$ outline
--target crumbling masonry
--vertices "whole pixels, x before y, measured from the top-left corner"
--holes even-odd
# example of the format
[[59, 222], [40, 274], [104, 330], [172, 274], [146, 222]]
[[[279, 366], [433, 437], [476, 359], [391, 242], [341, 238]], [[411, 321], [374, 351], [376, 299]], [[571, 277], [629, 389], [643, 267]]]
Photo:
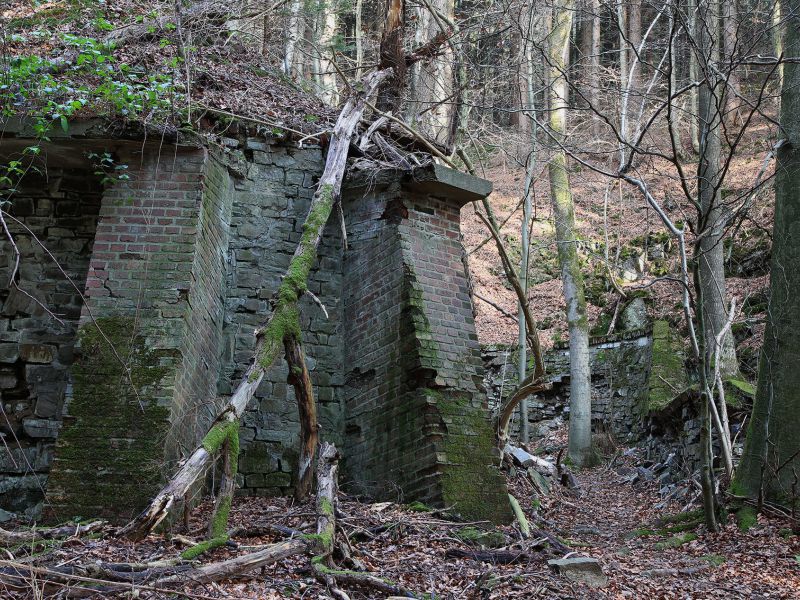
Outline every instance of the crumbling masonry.
[[[21, 253], [19, 291], [0, 290], [0, 387], [2, 392], [0, 508], [34, 517], [41, 510], [54, 519], [96, 515], [123, 521], [138, 512], [186, 451], [193, 448], [253, 357], [254, 329], [266, 319], [273, 296], [297, 243], [322, 164], [322, 149], [261, 137], [226, 138], [212, 149], [126, 140], [106, 134], [98, 123], [85, 123], [44, 146], [45, 168], [25, 178], [10, 210], [10, 223]], [[459, 231], [459, 208], [490, 193], [490, 183], [435, 165], [409, 173], [383, 172], [347, 183], [343, 204], [349, 248], [343, 251], [340, 226], [331, 219], [308, 287], [325, 309], [307, 297], [302, 300], [302, 331], [319, 408], [322, 437], [345, 449], [344, 489], [367, 497], [447, 505], [474, 519], [504, 519], [509, 514], [503, 481], [493, 464], [492, 435]], [[241, 430], [240, 493], [254, 495], [285, 493], [291, 487], [298, 443], [297, 410], [284, 363], [270, 369], [244, 418]], [[127, 170], [129, 181], [105, 182], [89, 155], [107, 152]], [[6, 131], [0, 155], [10, 155], [31, 143], [20, 126], [15, 138]], [[12, 273], [14, 253], [4, 240], [0, 276], [4, 282]]]

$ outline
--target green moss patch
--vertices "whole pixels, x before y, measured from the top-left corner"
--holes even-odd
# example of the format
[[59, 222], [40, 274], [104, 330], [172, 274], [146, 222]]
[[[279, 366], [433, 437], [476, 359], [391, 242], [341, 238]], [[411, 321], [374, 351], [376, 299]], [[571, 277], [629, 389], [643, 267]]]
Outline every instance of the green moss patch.
[[741, 532], [746, 532], [757, 524], [757, 513], [756, 509], [748, 505], [744, 505], [736, 513], [736, 521]]
[[73, 395], [56, 448], [54, 465], [49, 480], [48, 500], [52, 506], [52, 517], [62, 518], [80, 514], [105, 517], [114, 520], [124, 520], [138, 513], [159, 487], [163, 479], [164, 444], [169, 426], [169, 409], [157, 401], [168, 394], [179, 356], [176, 350], [152, 350], [137, 332], [132, 317], [107, 317], [81, 327], [78, 333], [80, 353], [72, 368]]
[[672, 537], [662, 542], [659, 542], [654, 545], [655, 549], [659, 550], [672, 549], [677, 548], [685, 544], [696, 540], [698, 536], [693, 533], [685, 533], [685, 534]]
[[463, 541], [482, 546], [492, 548], [497, 548], [505, 546], [507, 542], [505, 535], [501, 532], [496, 530], [490, 531], [486, 531], [473, 527], [464, 527], [455, 532], [455, 536]]
[[671, 403], [674, 398], [688, 388], [689, 384], [684, 365], [683, 350], [679, 341], [672, 333], [670, 324], [666, 321], [655, 321], [653, 327], [652, 358], [648, 393], [644, 409], [645, 413], [664, 409]]
[[428, 390], [428, 394], [436, 399], [436, 403], [448, 431], [441, 444], [447, 460], [442, 466], [442, 494], [445, 505], [454, 507], [455, 511], [464, 517], [475, 520], [487, 520], [497, 523], [508, 523], [513, 516], [508, 500], [505, 480], [499, 470], [491, 464], [494, 453], [494, 434], [488, 414], [471, 405], [469, 394]]

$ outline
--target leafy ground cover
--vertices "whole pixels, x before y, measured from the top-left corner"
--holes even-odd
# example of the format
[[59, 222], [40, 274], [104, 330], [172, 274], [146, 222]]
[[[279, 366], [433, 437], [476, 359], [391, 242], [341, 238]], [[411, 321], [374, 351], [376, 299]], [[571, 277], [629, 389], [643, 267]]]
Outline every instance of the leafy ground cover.
[[[732, 515], [719, 533], [710, 534], [693, 521], [695, 505], [672, 504], [656, 510], [660, 500], [656, 483], [628, 484], [626, 474], [638, 464], [635, 452], [626, 457], [619, 453], [614, 461], [576, 474], [580, 487], [576, 492], [559, 487], [543, 499], [534, 499], [529, 481], [519, 473], [509, 475], [509, 484], [535, 530], [545, 531], [573, 550], [569, 555], [599, 558], [609, 586], [597, 590], [568, 580], [550, 571], [537, 539], [523, 540], [516, 525], [493, 527], [486, 523], [462, 523], [417, 503], [410, 505], [401, 502], [363, 503], [342, 495], [339, 523], [347, 537], [354, 562], [340, 561], [345, 566], [364, 568], [385, 579], [395, 581], [428, 599], [499, 598], [797, 598], [800, 591], [800, 537], [792, 532], [792, 519], [759, 516], [756, 524], [746, 532], [739, 531]], [[190, 541], [202, 539], [212, 506], [207, 502], [193, 512], [186, 532], [177, 525], [173, 536], [155, 535], [136, 545], [113, 538], [71, 540], [61, 545], [48, 544], [33, 548], [39, 555], [27, 559], [32, 566], [100, 561], [131, 562], [176, 557]], [[295, 504], [288, 498], [236, 498], [231, 516], [231, 527], [246, 530], [229, 544], [206, 553], [200, 560], [205, 563], [235, 556], [280, 539], [269, 527], [278, 525], [304, 531], [314, 531], [315, 515], [313, 504]], [[329, 598], [325, 586], [313, 578], [307, 558], [298, 555], [237, 580], [182, 589], [191, 598]], [[0, 576], [0, 596], [14, 600], [64, 592], [60, 587], [43, 585], [33, 573], [22, 588]], [[453, 550], [496, 552], [528, 552], [526, 557], [510, 564], [497, 564], [491, 559], [452, 558]], [[347, 588], [352, 599], [383, 597], [373, 591]], [[142, 590], [139, 597], [171, 598], [173, 593]], [[551, 451], [564, 439], [564, 432], [558, 432], [545, 443]], [[15, 555], [26, 554], [25, 549], [17, 549]], [[475, 535], [484, 529], [490, 535]]]

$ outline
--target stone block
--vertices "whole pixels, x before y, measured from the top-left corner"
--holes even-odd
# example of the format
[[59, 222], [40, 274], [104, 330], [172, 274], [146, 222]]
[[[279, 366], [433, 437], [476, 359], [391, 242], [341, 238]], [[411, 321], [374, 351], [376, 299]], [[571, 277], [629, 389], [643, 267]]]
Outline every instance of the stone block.
[[54, 439], [58, 436], [59, 426], [60, 425], [59, 421], [46, 419], [29, 418], [23, 420], [23, 430], [25, 434], [32, 438], [43, 438]]
[[19, 349], [20, 356], [24, 362], [36, 364], [48, 364], [52, 362], [55, 356], [56, 349], [53, 345], [39, 344], [26, 344], [20, 344]]
[[586, 557], [576, 557], [557, 560], [549, 560], [548, 565], [556, 572], [564, 576], [571, 581], [580, 583], [584, 583], [593, 588], [600, 588], [608, 586], [608, 579], [603, 573], [601, 565], [597, 559]]
[[0, 343], [0, 363], [4, 363], [9, 364], [13, 363], [17, 361], [19, 357], [19, 348], [18, 344], [14, 343]]

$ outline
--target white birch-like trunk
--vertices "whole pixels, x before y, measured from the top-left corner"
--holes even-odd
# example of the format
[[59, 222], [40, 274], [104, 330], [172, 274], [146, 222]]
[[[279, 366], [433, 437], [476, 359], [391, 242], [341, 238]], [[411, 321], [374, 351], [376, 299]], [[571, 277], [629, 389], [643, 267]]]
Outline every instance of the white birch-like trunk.
[[[594, 460], [591, 433], [591, 393], [589, 364], [588, 323], [583, 278], [580, 268], [574, 228], [574, 205], [567, 169], [565, 152], [560, 149], [554, 153], [549, 166], [550, 187], [557, 245], [569, 331], [570, 359], [570, 388], [569, 457], [578, 466], [591, 464]], [[575, 6], [573, 0], [559, 0], [555, 3], [552, 32], [549, 38], [550, 88], [550, 126], [553, 136], [560, 141], [564, 141], [567, 116], [567, 97], [568, 87], [564, 75], [568, 71], [570, 43], [569, 35]]]

